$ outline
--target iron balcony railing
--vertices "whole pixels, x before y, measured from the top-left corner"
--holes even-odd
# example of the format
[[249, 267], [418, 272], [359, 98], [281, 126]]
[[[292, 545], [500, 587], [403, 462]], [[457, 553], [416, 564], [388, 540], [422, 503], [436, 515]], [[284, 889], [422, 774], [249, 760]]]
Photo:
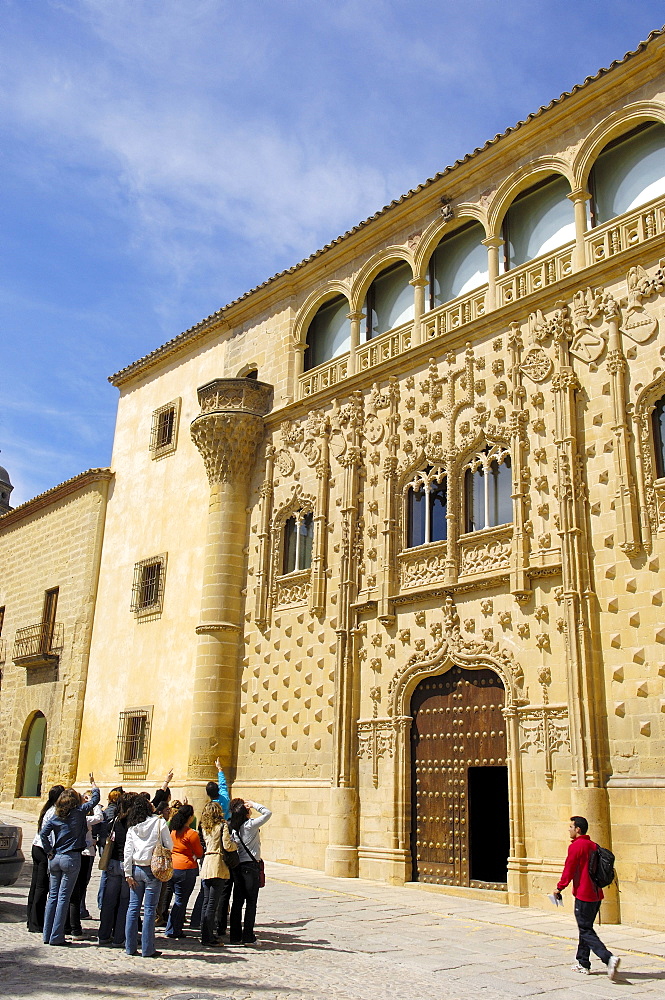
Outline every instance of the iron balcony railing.
[[18, 661], [36, 658], [55, 659], [62, 649], [64, 642], [64, 631], [62, 623], [55, 623], [42, 622], [16, 630], [13, 651], [13, 660]]

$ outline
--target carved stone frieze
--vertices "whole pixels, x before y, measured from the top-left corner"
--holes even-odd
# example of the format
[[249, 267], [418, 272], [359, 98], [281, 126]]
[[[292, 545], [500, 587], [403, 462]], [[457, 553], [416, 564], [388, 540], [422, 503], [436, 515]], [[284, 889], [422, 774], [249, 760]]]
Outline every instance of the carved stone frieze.
[[464, 575], [473, 573], [490, 572], [497, 569], [503, 569], [509, 566], [512, 547], [512, 525], [508, 528], [491, 529], [482, 533], [482, 538], [474, 535], [462, 537], [459, 541], [460, 563], [460, 574]]
[[540, 707], [519, 709], [520, 743], [520, 751], [526, 753], [532, 750], [545, 755], [545, 777], [550, 788], [554, 780], [553, 754], [558, 751], [570, 753], [571, 747], [568, 711], [566, 706], [546, 704]]
[[641, 265], [636, 265], [627, 274], [627, 302], [621, 329], [623, 333], [637, 343], [644, 343], [649, 340], [658, 328], [658, 320], [644, 306], [644, 301], [652, 297], [665, 288], [665, 267], [661, 265], [651, 278]]
[[372, 763], [373, 784], [376, 789], [379, 784], [379, 760], [385, 756], [392, 757], [394, 753], [396, 740], [396, 732], [394, 719], [388, 718], [379, 718], [375, 716], [368, 720], [358, 720], [357, 729], [358, 746], [357, 755], [359, 759], [369, 759]]
[[274, 604], [276, 608], [306, 604], [309, 598], [311, 573], [309, 569], [301, 572], [279, 577], [276, 580]]

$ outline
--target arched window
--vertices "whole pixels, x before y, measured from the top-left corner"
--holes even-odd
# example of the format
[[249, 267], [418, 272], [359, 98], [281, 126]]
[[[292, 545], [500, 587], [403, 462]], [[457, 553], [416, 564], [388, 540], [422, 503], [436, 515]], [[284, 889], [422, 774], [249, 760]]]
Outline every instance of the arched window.
[[485, 231], [479, 223], [472, 223], [443, 238], [430, 258], [429, 269], [429, 308], [433, 309], [488, 282], [488, 265], [487, 250], [481, 241], [485, 238]]
[[575, 239], [574, 207], [568, 196], [571, 188], [564, 177], [550, 177], [516, 196], [506, 214], [503, 223], [504, 255], [504, 270], [516, 267]]
[[665, 396], [657, 401], [652, 412], [652, 424], [656, 470], [656, 475], [659, 479], [665, 477]]
[[500, 446], [495, 446], [475, 455], [465, 466], [465, 531], [470, 532], [510, 523], [513, 519], [511, 494], [512, 490], [511, 462], [509, 452]]
[[397, 263], [382, 271], [374, 280], [368, 290], [364, 307], [365, 316], [364, 337], [367, 341], [413, 319], [414, 313], [414, 289], [409, 283], [412, 278], [412, 272], [408, 263]]
[[22, 766], [22, 778], [20, 795], [24, 797], [40, 797], [41, 791], [47, 726], [45, 717], [41, 712], [37, 712], [30, 725], [26, 742]]
[[593, 225], [599, 225], [655, 198], [665, 194], [665, 124], [654, 123], [643, 125], [608, 144], [599, 155], [590, 173], [589, 188], [592, 195], [591, 212]]
[[322, 305], [315, 315], [309, 326], [306, 340], [307, 344], [304, 357], [304, 367], [305, 371], [309, 370], [348, 351], [350, 346], [350, 335], [349, 304], [346, 298], [340, 295]]
[[446, 473], [440, 465], [417, 473], [407, 489], [406, 496], [406, 510], [407, 528], [406, 547], [413, 547], [447, 539], [447, 490]]
[[299, 513], [288, 518], [284, 525], [283, 548], [283, 574], [311, 568], [313, 538], [314, 534], [313, 513], [308, 513]]

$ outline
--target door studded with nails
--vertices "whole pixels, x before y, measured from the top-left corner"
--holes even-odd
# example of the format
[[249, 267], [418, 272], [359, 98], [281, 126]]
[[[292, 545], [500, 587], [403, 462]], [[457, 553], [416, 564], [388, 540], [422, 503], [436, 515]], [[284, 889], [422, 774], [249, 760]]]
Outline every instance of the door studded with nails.
[[444, 674], [421, 680], [411, 699], [412, 728], [411, 733], [412, 815], [411, 843], [414, 881], [497, 889], [506, 887], [509, 845], [507, 755], [506, 725], [502, 712], [505, 702], [505, 691], [500, 676], [488, 669], [471, 670], [455, 666]]

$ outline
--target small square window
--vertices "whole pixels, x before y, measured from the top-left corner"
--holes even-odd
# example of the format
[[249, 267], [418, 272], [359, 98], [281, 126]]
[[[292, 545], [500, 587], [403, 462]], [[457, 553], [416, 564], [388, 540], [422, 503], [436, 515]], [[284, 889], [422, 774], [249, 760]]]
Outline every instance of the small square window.
[[150, 444], [150, 450], [154, 459], [160, 458], [175, 451], [177, 443], [177, 437], [181, 400], [179, 398], [153, 411]]
[[138, 616], [160, 614], [162, 610], [165, 579], [166, 562], [167, 558], [166, 553], [135, 563], [131, 610]]
[[133, 774], [146, 772], [148, 768], [149, 739], [151, 726], [152, 706], [128, 710], [120, 713], [115, 766], [119, 768], [125, 773]]

